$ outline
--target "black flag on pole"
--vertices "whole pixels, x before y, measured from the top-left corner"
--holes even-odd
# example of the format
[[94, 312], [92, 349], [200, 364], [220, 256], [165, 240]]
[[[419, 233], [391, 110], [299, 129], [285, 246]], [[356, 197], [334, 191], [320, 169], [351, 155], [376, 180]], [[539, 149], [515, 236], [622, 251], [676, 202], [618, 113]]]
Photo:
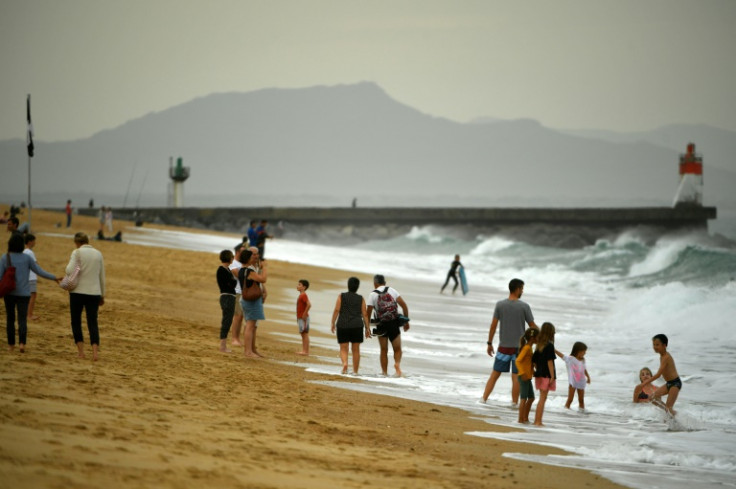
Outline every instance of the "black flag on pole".
[[34, 156], [33, 130], [31, 119], [31, 114], [30, 95], [28, 95], [27, 100], [27, 150], [29, 158]]

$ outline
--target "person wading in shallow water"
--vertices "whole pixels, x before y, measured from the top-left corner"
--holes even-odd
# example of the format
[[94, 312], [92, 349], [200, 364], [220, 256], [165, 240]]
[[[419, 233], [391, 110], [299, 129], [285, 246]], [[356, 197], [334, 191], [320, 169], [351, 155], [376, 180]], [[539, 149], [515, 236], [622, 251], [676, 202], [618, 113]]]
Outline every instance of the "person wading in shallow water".
[[494, 356], [493, 340], [500, 321], [500, 335], [499, 346], [492, 371], [480, 402], [485, 403], [492, 392], [501, 373], [512, 371], [512, 403], [517, 404], [519, 396], [518, 372], [515, 363], [519, 340], [526, 330], [525, 323], [529, 324], [530, 328], [539, 329], [536, 325], [529, 305], [520, 300], [524, 289], [524, 282], [519, 279], [512, 279], [509, 284], [509, 298], [496, 303], [487, 341], [487, 352], [489, 356]]
[[[396, 375], [401, 376], [400, 362], [402, 357], [401, 338], [401, 327], [402, 321], [399, 316], [397, 305], [402, 308], [404, 316], [409, 316], [408, 306], [397, 290], [386, 286], [384, 275], [374, 275], [374, 284], [375, 290], [370, 294], [367, 309], [368, 317], [375, 309], [379, 322], [377, 326], [380, 349], [380, 361], [383, 375], [387, 375], [388, 363], [388, 343], [390, 342], [393, 350]], [[403, 325], [404, 332], [409, 330], [410, 325], [407, 320]]]

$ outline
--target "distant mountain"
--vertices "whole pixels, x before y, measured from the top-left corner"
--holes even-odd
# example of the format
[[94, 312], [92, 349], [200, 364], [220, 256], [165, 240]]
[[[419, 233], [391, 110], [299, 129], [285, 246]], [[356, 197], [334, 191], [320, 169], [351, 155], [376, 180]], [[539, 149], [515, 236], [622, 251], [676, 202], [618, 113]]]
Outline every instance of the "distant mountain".
[[[312, 205], [346, 205], [355, 196], [361, 203], [386, 204], [522, 205], [529, 202], [560, 203], [598, 202], [602, 205], [671, 205], [678, 182], [677, 160], [688, 141], [694, 140], [706, 155], [706, 203], [735, 202], [736, 172], [732, 166], [709, 163], [716, 153], [735, 155], [719, 130], [702, 126], [682, 126], [667, 133], [671, 144], [641, 137], [604, 137], [600, 134], [571, 134], [549, 129], [532, 120], [480, 120], [466, 124], [429, 116], [394, 100], [373, 82], [360, 84], [294, 89], [266, 89], [245, 93], [214, 94], [156, 113], [149, 114], [83, 140], [48, 143], [37, 141], [32, 170], [34, 196], [70, 197], [81, 205], [93, 195], [99, 204], [121, 205], [124, 194], [130, 194], [128, 206], [141, 194], [160, 196], [155, 205], [165, 205], [170, 157], [182, 156], [192, 175], [184, 185], [186, 205], [293, 205], [302, 198]], [[24, 140], [0, 141], [0, 201], [25, 195], [27, 174]]]

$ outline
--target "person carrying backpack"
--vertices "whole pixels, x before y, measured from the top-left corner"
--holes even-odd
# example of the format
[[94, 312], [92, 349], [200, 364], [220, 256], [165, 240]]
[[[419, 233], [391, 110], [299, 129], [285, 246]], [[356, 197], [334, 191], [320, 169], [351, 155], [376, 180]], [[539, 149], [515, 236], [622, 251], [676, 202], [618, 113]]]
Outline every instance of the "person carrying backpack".
[[[373, 277], [375, 290], [370, 295], [368, 300], [367, 313], [369, 317], [375, 310], [375, 316], [378, 321], [376, 329], [380, 347], [380, 361], [383, 375], [388, 375], [388, 343], [390, 342], [393, 350], [395, 371], [398, 378], [402, 375], [400, 364], [402, 355], [401, 342], [401, 329], [402, 323], [404, 331], [408, 331], [410, 327], [408, 319], [409, 312], [407, 304], [397, 291], [391, 287], [387, 286], [383, 275], [378, 274]], [[400, 317], [399, 305], [405, 318]]]

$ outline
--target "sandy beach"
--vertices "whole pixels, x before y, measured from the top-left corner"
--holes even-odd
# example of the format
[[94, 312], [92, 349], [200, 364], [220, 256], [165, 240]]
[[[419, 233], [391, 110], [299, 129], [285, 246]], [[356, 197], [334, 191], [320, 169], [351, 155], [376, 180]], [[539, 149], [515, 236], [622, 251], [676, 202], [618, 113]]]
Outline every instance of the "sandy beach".
[[[549, 448], [470, 436], [466, 432], [499, 429], [460, 410], [330, 387], [312, 382], [339, 377], [321, 375], [304, 371], [303, 363], [320, 361], [314, 356], [337, 356], [337, 343], [331, 352], [314, 348], [312, 358], [295, 355], [298, 340], [293, 311], [297, 278], [309, 277], [314, 289], [333, 288], [348, 277], [344, 272], [270, 260], [266, 319], [259, 326], [258, 345], [266, 359], [246, 359], [239, 350], [227, 355], [217, 351], [220, 313], [215, 275], [218, 255], [94, 240], [90, 243], [104, 254], [108, 290], [100, 315], [100, 362], [84, 359], [78, 359], [69, 328], [68, 294], [51, 281], [39, 280], [36, 313], [41, 319], [29, 323], [27, 353], [0, 351], [0, 488], [111, 488], [156, 487], [280, 488], [371, 487], [391, 488], [622, 487], [587, 471], [523, 462], [501, 456], [504, 452], [563, 453]], [[84, 231], [94, 237], [98, 220], [75, 215], [71, 229], [56, 227], [66, 219], [62, 213], [33, 210], [33, 232], [37, 235], [36, 258], [45, 270], [61, 275], [73, 249], [73, 232]], [[312, 324], [312, 335], [329, 335], [329, 324]], [[334, 302], [313, 304], [323, 315], [332, 310]], [[123, 229], [133, 224], [117, 221], [116, 229]], [[293, 335], [294, 342], [283, 341], [283, 333]], [[357, 274], [366, 284], [370, 277]]]

